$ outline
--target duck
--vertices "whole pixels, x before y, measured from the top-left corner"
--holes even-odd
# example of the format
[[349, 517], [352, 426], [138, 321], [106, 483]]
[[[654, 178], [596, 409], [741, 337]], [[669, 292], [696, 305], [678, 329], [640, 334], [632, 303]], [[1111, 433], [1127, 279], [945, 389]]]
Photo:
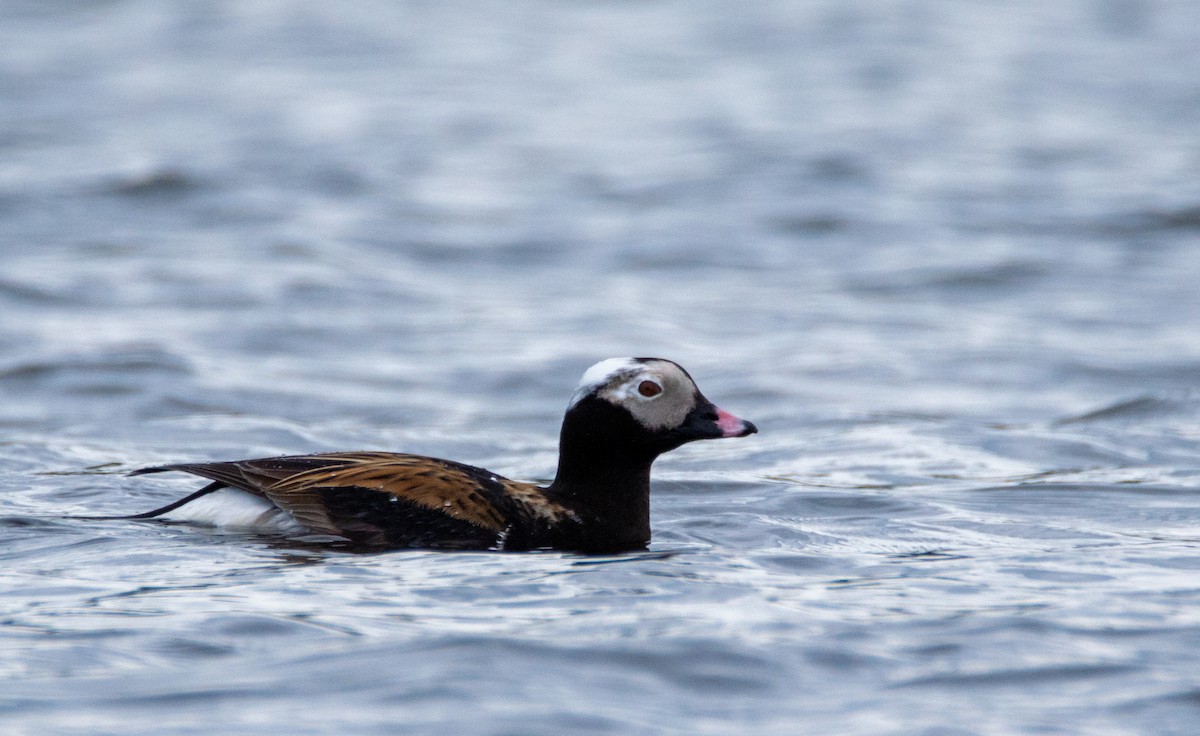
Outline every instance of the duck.
[[650, 542], [650, 469], [656, 457], [696, 440], [745, 437], [758, 431], [755, 425], [713, 405], [679, 364], [662, 358], [627, 357], [602, 360], [584, 371], [562, 421], [556, 474], [548, 486], [512, 480], [478, 467], [440, 458], [380, 451], [337, 452], [230, 461], [169, 464], [133, 470], [130, 476], [180, 471], [211, 481], [190, 495], [151, 511], [113, 518], [196, 523], [319, 537], [361, 549], [554, 550], [599, 554], [646, 550]]

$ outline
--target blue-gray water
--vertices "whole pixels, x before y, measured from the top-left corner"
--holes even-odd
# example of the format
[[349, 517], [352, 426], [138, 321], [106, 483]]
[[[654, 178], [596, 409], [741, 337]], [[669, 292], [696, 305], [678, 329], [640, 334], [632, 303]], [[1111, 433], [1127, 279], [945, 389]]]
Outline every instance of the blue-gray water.
[[[0, 5], [0, 728], [4, 734], [425, 733], [506, 734], [1193, 734], [1200, 725], [1200, 218], [1200, 4], [1187, 0], [704, 2], [50, 2], [16, 0]], [[449, 457], [529, 480], [553, 474], [558, 421], [579, 374], [596, 359], [629, 354], [664, 355], [685, 364], [711, 399], [759, 424], [759, 436], [686, 447], [656, 465], [652, 551], [611, 557], [404, 552], [358, 555], [243, 534], [133, 522], [85, 523], [61, 515], [144, 511], [198, 486], [184, 477], [122, 478], [141, 464], [345, 449], [390, 449]]]

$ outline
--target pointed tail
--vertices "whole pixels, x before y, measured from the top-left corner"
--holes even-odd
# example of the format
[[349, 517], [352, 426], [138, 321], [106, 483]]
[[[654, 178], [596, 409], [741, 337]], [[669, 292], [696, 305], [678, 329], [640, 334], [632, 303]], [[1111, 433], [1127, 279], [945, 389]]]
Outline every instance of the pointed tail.
[[[125, 520], [140, 520], [154, 518], [170, 512], [207, 494], [225, 487], [227, 484], [219, 481], [215, 481], [180, 499], [150, 511], [129, 515], [101, 516], [76, 516], [67, 518], [94, 521]], [[141, 470], [133, 471], [130, 475], [167, 471], [171, 468], [146, 468]]]

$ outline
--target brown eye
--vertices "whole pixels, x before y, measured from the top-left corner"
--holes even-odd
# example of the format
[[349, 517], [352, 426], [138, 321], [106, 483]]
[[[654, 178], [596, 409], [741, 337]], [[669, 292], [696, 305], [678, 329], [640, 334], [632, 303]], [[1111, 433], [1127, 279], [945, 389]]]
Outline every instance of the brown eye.
[[642, 397], [652, 398], [662, 393], [663, 389], [659, 384], [649, 380], [643, 380], [638, 387], [638, 392]]

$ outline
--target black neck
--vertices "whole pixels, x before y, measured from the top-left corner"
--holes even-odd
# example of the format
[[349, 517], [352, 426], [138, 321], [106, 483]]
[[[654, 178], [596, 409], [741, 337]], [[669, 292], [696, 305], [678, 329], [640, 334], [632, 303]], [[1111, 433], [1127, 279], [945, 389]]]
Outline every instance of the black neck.
[[571, 409], [564, 420], [560, 440], [559, 462], [555, 480], [547, 489], [547, 495], [576, 512], [589, 534], [617, 541], [648, 543], [650, 536], [649, 483], [651, 465], [661, 450], [646, 438], [646, 430], [638, 425], [628, 413], [603, 401], [588, 397]]

